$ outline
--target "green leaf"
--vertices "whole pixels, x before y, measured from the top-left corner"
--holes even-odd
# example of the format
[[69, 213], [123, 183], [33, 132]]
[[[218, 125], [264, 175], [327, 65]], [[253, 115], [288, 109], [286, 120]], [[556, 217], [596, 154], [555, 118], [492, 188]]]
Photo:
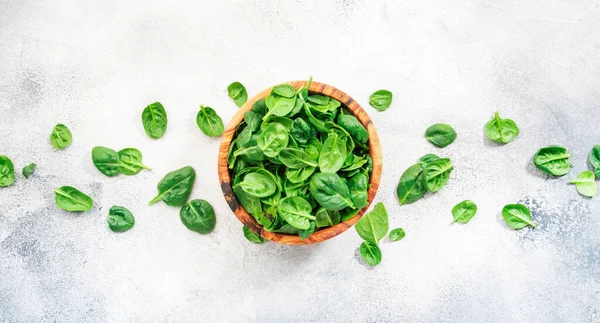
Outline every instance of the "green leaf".
[[457, 137], [456, 133], [452, 127], [446, 124], [439, 123], [431, 126], [426, 130], [425, 134], [425, 138], [436, 147], [442, 148], [447, 146], [454, 142]]
[[15, 181], [15, 177], [14, 166], [11, 160], [6, 156], [0, 156], [0, 187], [7, 187], [13, 185]]
[[291, 85], [287, 84], [283, 84], [273, 87], [272, 92], [280, 96], [288, 98], [292, 98], [296, 96], [296, 90]]
[[521, 229], [529, 225], [535, 229], [536, 225], [531, 219], [531, 214], [529, 209], [525, 205], [521, 204], [509, 204], [504, 207], [502, 211], [502, 215], [506, 223], [511, 227], [515, 229]]
[[155, 102], [150, 104], [143, 110], [142, 115], [142, 122], [146, 133], [149, 137], [154, 139], [158, 139], [162, 137], [166, 131], [167, 127], [167, 114], [163, 106], [160, 102]]
[[224, 125], [222, 119], [218, 115], [214, 109], [200, 105], [200, 110], [197, 115], [196, 121], [198, 126], [203, 133], [207, 136], [212, 137], [216, 137], [221, 135], [224, 131]]
[[258, 130], [259, 129], [262, 122], [262, 116], [258, 113], [252, 111], [248, 111], [244, 113], [244, 120], [246, 123], [248, 128], [253, 132]]
[[584, 171], [580, 173], [577, 179], [570, 180], [568, 183], [575, 184], [578, 192], [582, 195], [588, 197], [594, 197], [597, 193], [597, 186], [595, 180], [595, 176], [593, 172], [588, 170], [589, 171]]
[[373, 242], [377, 244], [388, 232], [389, 229], [388, 216], [387, 212], [383, 203], [379, 202], [374, 208], [371, 212], [367, 213], [355, 224], [355, 228], [360, 237], [365, 240]]
[[72, 135], [69, 129], [65, 125], [61, 124], [57, 124], [54, 128], [50, 136], [50, 141], [53, 147], [58, 150], [62, 150], [71, 145], [72, 141]]
[[142, 169], [151, 170], [151, 168], [147, 166], [142, 163], [142, 153], [138, 149], [132, 148], [126, 148], [119, 151], [118, 153], [120, 165], [119, 164], [119, 169], [122, 174], [129, 176], [138, 174]]
[[196, 199], [188, 202], [180, 209], [180, 218], [183, 224], [190, 230], [202, 234], [207, 234], [213, 231], [216, 223], [216, 219], [214, 210], [211, 204], [204, 200]]
[[277, 188], [275, 181], [267, 175], [257, 172], [246, 174], [243, 181], [239, 185], [247, 194], [253, 197], [260, 198], [268, 197], [272, 195], [276, 192]]
[[405, 236], [405, 230], [402, 228], [397, 228], [392, 230], [391, 230], [388, 236], [391, 241], [398, 241], [402, 240]]
[[427, 188], [425, 184], [424, 177], [423, 166], [420, 164], [415, 164], [408, 168], [401, 176], [399, 183], [397, 187], [397, 194], [399, 201], [401, 205], [412, 203], [422, 198], [427, 191]]
[[243, 233], [247, 240], [253, 243], [260, 244], [261, 244], [264, 242], [264, 238], [263, 238], [259, 235], [245, 226], [243, 226]]
[[227, 87], [228, 95], [233, 100], [236, 105], [236, 106], [241, 107], [246, 103], [248, 96], [246, 89], [240, 82], [233, 82]]
[[318, 162], [308, 154], [300, 149], [290, 148], [283, 148], [279, 153], [279, 158], [282, 163], [289, 169], [299, 169], [307, 167], [316, 167]]
[[110, 177], [119, 175], [121, 173], [120, 168], [121, 166], [126, 167], [126, 165], [122, 165], [119, 159], [119, 154], [115, 151], [111, 149], [106, 147], [97, 146], [92, 149], [92, 159], [93, 163], [98, 170], [103, 174]]
[[158, 195], [148, 203], [151, 205], [162, 200], [166, 205], [178, 207], [183, 205], [187, 200], [193, 188], [193, 186], [196, 176], [195, 170], [190, 166], [186, 166], [182, 168], [171, 172], [165, 175], [161, 181], [157, 184]]
[[24, 177], [29, 178], [34, 172], [36, 168], [36, 164], [35, 163], [31, 163], [23, 168], [22, 173]]
[[298, 230], [298, 234], [300, 237], [302, 241], [303, 241], [309, 237], [313, 234], [316, 228], [315, 223], [315, 221], [310, 221], [310, 225], [309, 228], [302, 230]]
[[501, 143], [507, 143], [515, 139], [519, 133], [519, 129], [513, 120], [509, 119], [501, 119], [497, 110], [493, 119], [486, 123], [485, 127], [485, 131], [488, 138], [493, 141]]
[[282, 199], [279, 205], [278, 210], [279, 215], [289, 224], [297, 229], [302, 230], [309, 229], [310, 225], [310, 220], [315, 220], [316, 218], [311, 215], [312, 208], [310, 204], [304, 199], [300, 197], [287, 197]]
[[441, 158], [440, 159], [434, 160], [427, 164], [424, 170], [424, 176], [425, 184], [428, 190], [432, 192], [436, 192], [440, 190], [445, 186], [449, 179], [451, 171], [453, 170], [453, 165], [449, 158]]
[[367, 175], [363, 173], [357, 173], [348, 180], [348, 188], [350, 193], [350, 197], [356, 209], [361, 209], [368, 205], [368, 191], [369, 185], [368, 181], [369, 179]]
[[134, 226], [135, 220], [133, 215], [127, 208], [120, 206], [116, 206], [110, 207], [109, 214], [107, 220], [108, 225], [109, 229], [115, 232], [124, 232], [130, 230]]
[[426, 154], [419, 159], [419, 162], [423, 168], [425, 168], [427, 164], [435, 160], [440, 159], [440, 157], [434, 154]]
[[593, 148], [590, 152], [589, 156], [589, 160], [592, 166], [594, 167], [595, 171], [596, 177], [600, 178], [600, 145], [597, 145], [593, 147]]
[[260, 135], [257, 140], [257, 144], [262, 153], [268, 157], [276, 157], [283, 148], [286, 148], [289, 140], [289, 136], [287, 130], [281, 124], [277, 123], [273, 123], [264, 130]]
[[542, 148], [536, 153], [533, 159], [534, 165], [539, 169], [549, 174], [557, 176], [563, 176], [567, 174], [570, 170], [572, 166], [569, 160], [570, 155], [564, 147], [554, 146], [547, 146], [549, 147]]
[[380, 90], [374, 92], [374, 93], [370, 95], [370, 100], [369, 102], [372, 107], [379, 111], [385, 111], [391, 105], [392, 99], [392, 94], [389, 90]]
[[58, 207], [66, 211], [73, 212], [78, 212], [89, 211], [93, 206], [93, 200], [89, 196], [74, 188], [70, 186], [64, 186], [55, 190], [55, 201]]
[[469, 200], [464, 200], [453, 207], [452, 210], [453, 220], [451, 224], [453, 224], [456, 222], [463, 223], [467, 223], [473, 218], [477, 211], [477, 206], [473, 201]]
[[342, 166], [347, 155], [347, 145], [346, 143], [347, 139], [345, 136], [341, 136], [336, 132], [330, 131], [323, 145], [323, 147], [320, 153], [318, 163], [320, 170], [324, 173], [335, 173], [340, 170]]
[[344, 129], [348, 132], [355, 141], [360, 143], [366, 145], [369, 138], [369, 134], [366, 128], [360, 122], [355, 116], [346, 114], [339, 114], [337, 118], [337, 123]]
[[330, 211], [335, 211], [343, 209], [347, 207], [355, 208], [351, 199], [349, 191], [347, 186], [336, 173], [318, 173], [313, 175], [310, 180], [309, 190], [314, 199], [323, 207]]
[[341, 219], [340, 214], [338, 211], [329, 211], [322, 207], [320, 208], [319, 208], [316, 214], [316, 227], [319, 228], [332, 226], [337, 224], [340, 223]]
[[360, 253], [362, 258], [368, 265], [372, 266], [376, 266], [381, 262], [382, 258], [382, 254], [380, 249], [377, 244], [371, 241], [364, 241], [360, 246]]

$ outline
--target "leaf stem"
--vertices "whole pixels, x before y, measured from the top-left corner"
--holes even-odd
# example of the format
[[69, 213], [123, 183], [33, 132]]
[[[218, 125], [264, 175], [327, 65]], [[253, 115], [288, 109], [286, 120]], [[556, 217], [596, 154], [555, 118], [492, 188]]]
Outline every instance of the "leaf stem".
[[160, 194], [158, 195], [148, 203], [148, 205], [152, 205], [157, 202], [161, 200], [162, 198], [162, 194]]

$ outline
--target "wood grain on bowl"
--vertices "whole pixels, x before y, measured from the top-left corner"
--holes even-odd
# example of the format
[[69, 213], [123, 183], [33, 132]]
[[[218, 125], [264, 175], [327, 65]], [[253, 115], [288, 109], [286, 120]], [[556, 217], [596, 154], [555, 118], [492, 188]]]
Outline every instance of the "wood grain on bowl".
[[[237, 199], [231, 186], [231, 178], [227, 161], [227, 155], [237, 127], [242, 120], [245, 112], [250, 111], [254, 103], [260, 99], [264, 99], [270, 94], [272, 87], [265, 89], [246, 102], [233, 117], [227, 126], [223, 135], [218, 156], [218, 173], [223, 193], [228, 204], [238, 219], [251, 230], [259, 234], [266, 239], [279, 243], [294, 245], [310, 244], [324, 241], [334, 237], [345, 231], [357, 222], [368, 209], [376, 194], [380, 183], [382, 168], [382, 154], [378, 135], [372, 121], [362, 107], [347, 94], [330, 85], [316, 82], [312, 82], [309, 90], [310, 94], [319, 94], [331, 97], [341, 102], [365, 127], [369, 133], [369, 152], [373, 161], [373, 169], [370, 179], [370, 187], [368, 193], [368, 205], [360, 210], [355, 216], [341, 223], [315, 232], [303, 241], [296, 235], [291, 235], [269, 232], [263, 229], [249, 213], [245, 211]], [[307, 81], [286, 82], [297, 89], [305, 85]]]

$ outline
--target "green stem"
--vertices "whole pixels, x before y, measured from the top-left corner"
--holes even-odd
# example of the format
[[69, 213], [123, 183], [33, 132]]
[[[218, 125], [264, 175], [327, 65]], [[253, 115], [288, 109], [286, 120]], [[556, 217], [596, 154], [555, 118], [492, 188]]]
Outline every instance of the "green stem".
[[162, 199], [162, 195], [160, 194], [157, 196], [148, 203], [150, 205], [152, 205], [157, 202], [161, 200]]

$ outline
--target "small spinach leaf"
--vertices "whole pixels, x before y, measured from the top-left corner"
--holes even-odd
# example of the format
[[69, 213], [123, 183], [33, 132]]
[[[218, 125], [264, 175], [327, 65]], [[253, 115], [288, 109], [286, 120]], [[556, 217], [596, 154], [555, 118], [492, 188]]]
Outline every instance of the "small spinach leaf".
[[536, 225], [531, 219], [531, 214], [529, 209], [525, 205], [521, 204], [509, 204], [504, 207], [502, 211], [502, 215], [506, 223], [511, 227], [515, 229], [521, 229], [528, 225], [534, 227], [535, 229]]
[[341, 219], [340, 213], [337, 211], [329, 211], [323, 207], [321, 207], [316, 213], [316, 220], [315, 220], [317, 228], [333, 226], [334, 225], [340, 223]]
[[424, 177], [423, 166], [420, 164], [415, 164], [408, 168], [401, 176], [399, 183], [397, 187], [397, 196], [401, 205], [412, 203], [422, 198], [427, 191], [426, 182], [425, 184]]
[[238, 107], [241, 107], [246, 103], [248, 96], [246, 89], [240, 82], [233, 82], [227, 87], [228, 95], [234, 102]]
[[313, 234], [316, 228], [315, 223], [315, 221], [310, 221], [310, 225], [308, 229], [298, 230], [298, 234], [300, 237], [302, 241], [303, 241]]
[[283, 148], [286, 148], [289, 140], [289, 136], [287, 131], [280, 123], [274, 123], [269, 126], [262, 132], [258, 138], [257, 143], [258, 146], [264, 155], [268, 157], [276, 157]]
[[451, 144], [456, 139], [457, 135], [453, 128], [449, 125], [440, 123], [430, 126], [425, 133], [425, 138], [431, 143], [435, 146], [441, 148], [445, 147]]
[[296, 90], [291, 85], [287, 84], [283, 84], [273, 87], [272, 92], [280, 96], [288, 98], [294, 98], [296, 95]]
[[0, 156], [0, 187], [7, 187], [13, 185], [15, 181], [15, 177], [14, 166], [11, 160], [6, 156]]
[[150, 104], [143, 110], [142, 115], [142, 122], [146, 133], [149, 137], [154, 139], [158, 139], [162, 137], [166, 131], [167, 127], [167, 115], [166, 111], [163, 106], [160, 102], [155, 102]]
[[243, 233], [246, 239], [251, 242], [253, 243], [260, 244], [264, 242], [264, 238], [263, 238], [259, 235], [245, 226], [243, 226]]
[[259, 129], [262, 122], [262, 116], [258, 113], [252, 111], [248, 111], [244, 113], [244, 120], [246, 123], [248, 128], [253, 132], [258, 130]]
[[81, 212], [90, 210], [93, 206], [93, 201], [90, 197], [78, 190], [70, 186], [64, 186], [55, 190], [55, 201], [58, 207], [66, 211], [73, 212]]
[[69, 129], [65, 125], [61, 124], [57, 124], [54, 128], [50, 136], [50, 141], [52, 145], [55, 149], [60, 150], [64, 149], [69, 146], [72, 142], [72, 135]]
[[374, 92], [374, 93], [370, 95], [370, 100], [369, 102], [372, 107], [379, 111], [385, 111], [391, 105], [392, 99], [392, 92], [385, 90], [380, 90]]
[[564, 147], [554, 146], [547, 146], [549, 147], [542, 148], [536, 153], [533, 160], [536, 167], [541, 170], [549, 174], [557, 176], [563, 176], [567, 174], [570, 170], [572, 166], [569, 160], [570, 155]]
[[198, 126], [202, 132], [206, 135], [210, 137], [216, 137], [222, 135], [224, 129], [224, 125], [222, 120], [215, 110], [209, 107], [205, 107], [202, 105], [200, 105], [200, 110], [197, 115], [196, 121]]
[[371, 241], [364, 241], [360, 246], [360, 254], [362, 258], [367, 264], [371, 266], [375, 266], [379, 264], [382, 259], [382, 254], [380, 249], [377, 244]]
[[510, 119], [501, 119], [497, 110], [493, 119], [486, 123], [485, 127], [485, 131], [488, 138], [493, 141], [501, 143], [507, 143], [515, 139], [519, 133], [519, 129], [514, 121]]
[[293, 122], [290, 132], [290, 136], [296, 140], [299, 144], [304, 145], [312, 138], [317, 137], [317, 132], [314, 126], [308, 122], [301, 118], [296, 118]]
[[195, 170], [190, 166], [186, 166], [182, 168], [171, 172], [165, 175], [161, 181], [157, 184], [158, 195], [148, 203], [151, 205], [162, 200], [166, 205], [179, 207], [183, 205], [187, 200], [193, 188], [193, 186], [196, 176]]
[[342, 166], [347, 155], [347, 139], [345, 136], [341, 135], [334, 131], [330, 131], [323, 145], [323, 148], [320, 153], [318, 162], [321, 172], [328, 173], [336, 173]]
[[368, 176], [362, 173], [357, 173], [349, 179], [348, 183], [348, 187], [350, 194], [351, 199], [354, 205], [357, 209], [361, 209], [368, 205], [368, 189], [369, 185], [368, 180]]
[[307, 167], [317, 167], [317, 161], [312, 158], [312, 156], [303, 151], [299, 149], [291, 148], [283, 148], [279, 153], [279, 160], [289, 169], [299, 169]]
[[391, 241], [398, 241], [402, 240], [405, 236], [405, 230], [402, 228], [397, 228], [392, 230], [391, 230], [388, 236]]
[[304, 230], [308, 229], [311, 225], [309, 220], [315, 220], [316, 218], [311, 215], [312, 208], [310, 204], [304, 199], [300, 197], [287, 197], [281, 200], [278, 210], [279, 215], [289, 224], [294, 227], [300, 230]]
[[247, 194], [253, 197], [259, 198], [263, 198], [268, 197], [272, 195], [277, 191], [277, 187], [275, 182], [270, 176], [257, 172], [253, 172], [255, 173], [250, 173], [245, 176], [243, 181], [239, 185]]
[[432, 192], [436, 192], [443, 188], [448, 181], [450, 176], [450, 174], [453, 169], [453, 165], [449, 158], [441, 158], [428, 163], [424, 170], [424, 176], [425, 184], [428, 190]]
[[[120, 175], [120, 166], [129, 167], [125, 165], [122, 165], [119, 159], [119, 154], [112, 149], [105, 147], [97, 146], [92, 149], [92, 160], [97, 169], [103, 174], [110, 177]], [[133, 169], [130, 170], [133, 171]]]
[[206, 234], [212, 232], [216, 223], [216, 219], [214, 209], [210, 203], [204, 200], [196, 199], [188, 202], [180, 209], [180, 218], [183, 224], [190, 230], [202, 234]]
[[584, 171], [580, 173], [577, 179], [573, 179], [568, 182], [576, 185], [576, 190], [582, 195], [588, 197], [594, 197], [597, 193], [597, 186], [595, 180], [595, 176], [593, 172], [588, 170], [589, 171]]
[[23, 168], [22, 173], [24, 177], [29, 178], [34, 172], [36, 168], [36, 164], [34, 162]]
[[452, 208], [453, 221], [450, 223], [453, 224], [456, 222], [463, 223], [463, 224], [469, 222], [473, 218], [477, 211], [477, 206], [472, 200], [466, 200], [459, 203]]
[[142, 153], [138, 149], [134, 148], [126, 148], [118, 151], [119, 161], [119, 169], [122, 174], [127, 175], [135, 175], [139, 173], [142, 169], [151, 170], [151, 168], [147, 166], [142, 163]]
[[430, 162], [437, 159], [440, 159], [440, 157], [434, 154], [426, 154], [419, 159], [419, 162], [423, 168]]
[[387, 212], [383, 203], [379, 202], [372, 211], [366, 214], [355, 224], [355, 228], [360, 237], [365, 240], [373, 242], [376, 244], [388, 233], [389, 227], [388, 216]]
[[364, 145], [366, 144], [369, 138], [369, 134], [366, 128], [358, 120], [355, 116], [346, 114], [340, 114], [337, 118], [337, 123], [344, 129], [348, 132], [355, 141]]
[[116, 206], [110, 207], [109, 214], [107, 220], [108, 226], [111, 231], [116, 232], [124, 232], [130, 230], [134, 226], [135, 220], [133, 215], [127, 208], [120, 206]]

